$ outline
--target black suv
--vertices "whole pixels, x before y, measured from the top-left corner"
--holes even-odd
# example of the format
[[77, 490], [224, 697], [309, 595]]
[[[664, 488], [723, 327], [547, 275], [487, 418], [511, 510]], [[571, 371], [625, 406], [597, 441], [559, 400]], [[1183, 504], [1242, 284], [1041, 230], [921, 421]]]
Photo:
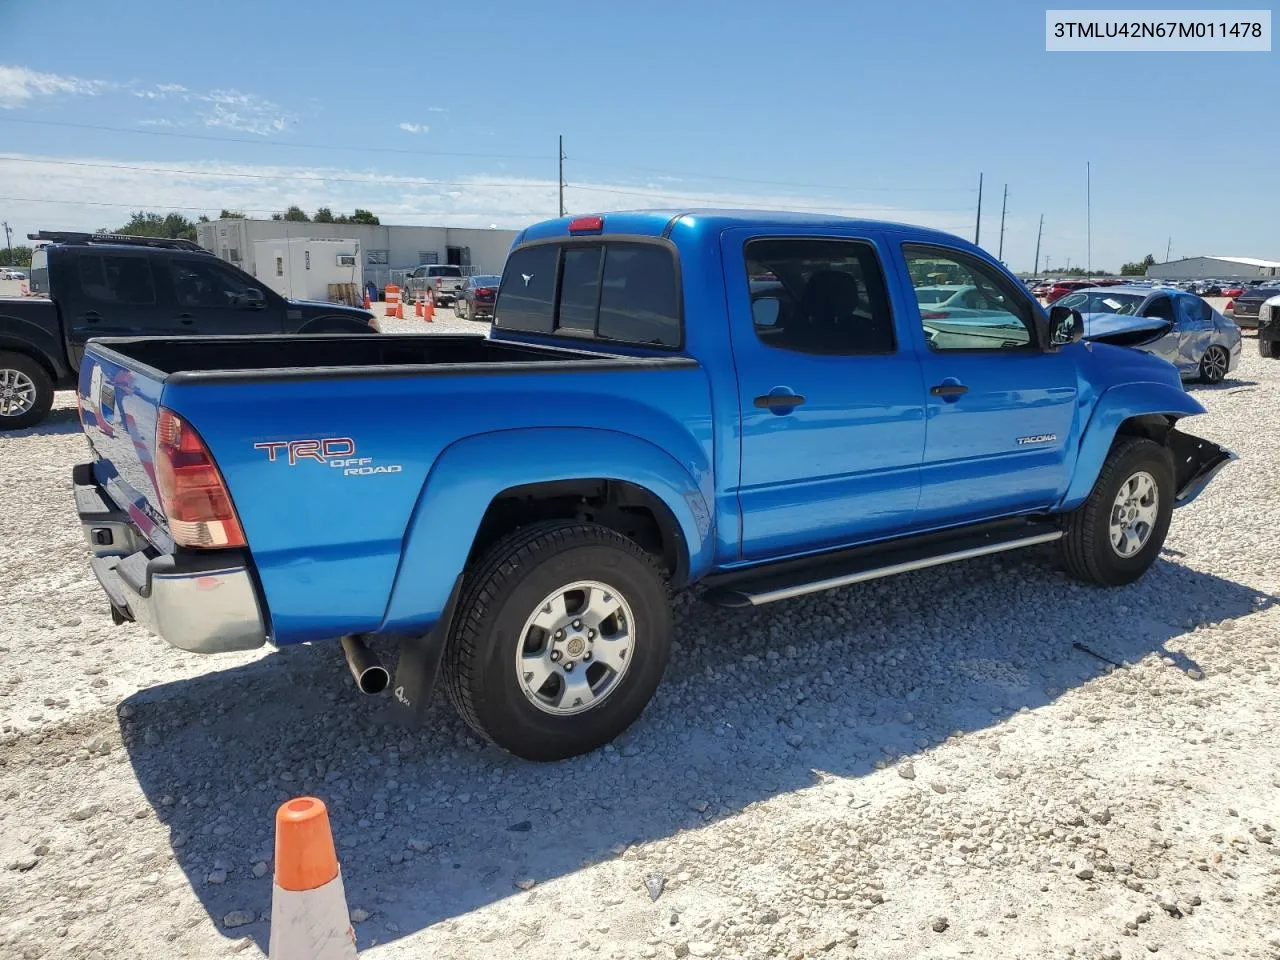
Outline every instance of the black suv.
[[377, 329], [372, 312], [343, 305], [287, 300], [251, 276], [191, 242], [105, 234], [39, 232], [28, 237], [45, 243], [34, 250], [29, 280], [33, 298], [0, 299], [0, 430], [26, 427], [41, 421], [51, 407], [54, 390], [74, 388], [85, 347], [90, 338], [108, 336], [249, 335], [291, 333], [366, 333]]

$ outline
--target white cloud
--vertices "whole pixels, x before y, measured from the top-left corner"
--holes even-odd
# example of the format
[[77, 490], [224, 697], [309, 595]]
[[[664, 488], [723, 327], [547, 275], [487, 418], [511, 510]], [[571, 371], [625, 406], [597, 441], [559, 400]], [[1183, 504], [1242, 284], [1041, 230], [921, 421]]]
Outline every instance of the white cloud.
[[106, 81], [81, 79], [77, 77], [39, 72], [26, 67], [0, 64], [0, 108], [11, 109], [22, 107], [35, 98], [42, 96], [70, 95], [95, 96], [116, 86]]
[[[343, 168], [188, 161], [170, 163], [123, 161], [90, 157], [28, 157], [21, 161], [0, 158], [0, 177], [6, 197], [27, 199], [6, 201], [7, 216], [23, 233], [40, 229], [95, 229], [123, 224], [132, 210], [179, 210], [193, 219], [202, 212], [214, 217], [224, 207], [264, 218], [295, 203], [308, 212], [325, 205], [338, 212], [361, 207], [372, 210], [384, 223], [401, 224], [518, 228], [557, 215], [556, 181], [498, 175], [459, 175], [442, 184], [427, 178], [373, 174]], [[569, 184], [565, 192], [570, 211], [581, 212], [662, 207], [747, 207], [784, 210], [807, 209], [828, 213], [912, 222], [963, 233], [971, 229], [969, 213], [860, 203], [814, 196], [673, 189], [660, 185], [594, 182]], [[66, 165], [55, 160], [86, 164], [117, 164], [113, 167]]]
[[436, 106], [431, 106], [427, 108], [427, 112], [436, 113], [443, 113], [447, 112], [447, 108]]
[[398, 126], [400, 130], [414, 134], [429, 132], [430, 127], [424, 124], [407, 122], [401, 122]]

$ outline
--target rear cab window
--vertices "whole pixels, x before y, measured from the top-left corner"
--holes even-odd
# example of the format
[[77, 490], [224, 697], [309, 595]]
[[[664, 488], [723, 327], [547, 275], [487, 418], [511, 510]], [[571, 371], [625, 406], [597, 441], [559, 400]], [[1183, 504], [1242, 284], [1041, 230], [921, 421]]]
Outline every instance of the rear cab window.
[[428, 268], [426, 275], [429, 277], [443, 277], [460, 278], [463, 276], [461, 268], [457, 266], [433, 266]]
[[608, 239], [590, 242], [534, 244], [514, 251], [508, 259], [495, 308], [495, 329], [678, 349], [683, 343], [679, 288], [674, 253], [666, 244]]
[[50, 296], [48, 261], [48, 253], [46, 247], [37, 247], [32, 253], [29, 281], [29, 288], [32, 295]]

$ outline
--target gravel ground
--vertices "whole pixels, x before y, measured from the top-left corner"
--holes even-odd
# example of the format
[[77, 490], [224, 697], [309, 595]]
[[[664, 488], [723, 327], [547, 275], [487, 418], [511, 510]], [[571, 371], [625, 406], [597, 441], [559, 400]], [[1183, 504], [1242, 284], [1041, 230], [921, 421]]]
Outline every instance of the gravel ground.
[[[1280, 957], [1280, 686], [1278, 682], [1280, 544], [1279, 364], [1262, 361], [1248, 339], [1242, 368], [1220, 388], [1194, 390], [1211, 412], [1188, 428], [1236, 449], [1241, 456], [1194, 505], [1177, 512], [1164, 556], [1140, 584], [1109, 592], [1074, 585], [1055, 569], [1050, 551], [1004, 555], [743, 612], [715, 611], [688, 595], [677, 599], [677, 645], [663, 688], [640, 722], [614, 747], [565, 763], [535, 767], [477, 743], [441, 701], [420, 730], [390, 724], [385, 701], [357, 696], [335, 644], [205, 660], [170, 649], [135, 626], [113, 627], [80, 545], [67, 474], [85, 453], [70, 395], [40, 428], [0, 437], [0, 564], [8, 576], [0, 605], [0, 871], [0, 958], [259, 957], [267, 943], [274, 806], [289, 796], [313, 792], [329, 803], [362, 954], [378, 958], [629, 957], [1264, 957]], [[433, 331], [484, 326], [451, 320], [445, 310]], [[386, 329], [423, 329], [409, 319]]]

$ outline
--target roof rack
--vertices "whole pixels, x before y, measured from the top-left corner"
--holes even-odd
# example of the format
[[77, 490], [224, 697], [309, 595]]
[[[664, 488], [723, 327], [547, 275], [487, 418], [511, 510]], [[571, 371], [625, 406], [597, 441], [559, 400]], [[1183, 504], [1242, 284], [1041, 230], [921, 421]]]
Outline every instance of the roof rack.
[[41, 231], [27, 235], [30, 240], [70, 244], [95, 244], [131, 245], [206, 253], [211, 253], [192, 240], [145, 237], [107, 233], [69, 232], [64, 231]]

